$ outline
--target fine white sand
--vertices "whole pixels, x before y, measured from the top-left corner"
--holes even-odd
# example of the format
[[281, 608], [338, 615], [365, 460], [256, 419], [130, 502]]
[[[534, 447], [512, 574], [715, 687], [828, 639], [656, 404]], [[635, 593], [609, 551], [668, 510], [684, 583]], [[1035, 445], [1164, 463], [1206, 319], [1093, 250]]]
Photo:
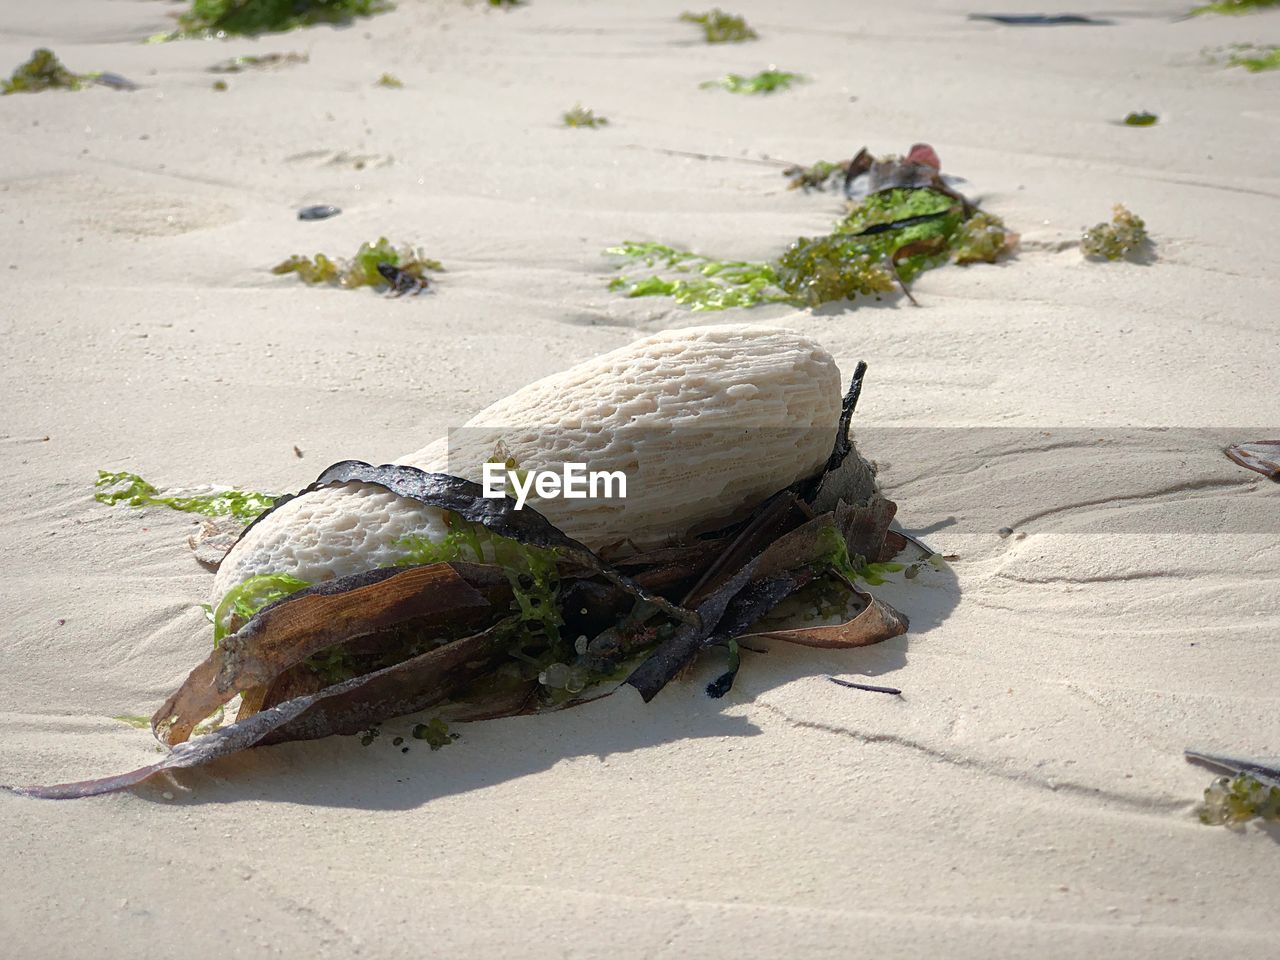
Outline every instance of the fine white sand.
[[[782, 649], [749, 658], [730, 697], [710, 702], [697, 682], [676, 683], [646, 707], [628, 690], [575, 712], [463, 726], [459, 743], [438, 752], [390, 746], [416, 719], [392, 721], [370, 748], [354, 737], [260, 750], [123, 795], [61, 804], [1, 795], [0, 954], [38, 958], [176, 956], [576, 957], [1182, 957], [1275, 955], [1280, 831], [1205, 828], [1191, 812], [1211, 773], [1183, 762], [1184, 746], [1266, 758], [1280, 751], [1279, 487], [1226, 461], [1219, 441], [1280, 434], [1275, 250], [1280, 240], [1280, 78], [1206, 63], [1200, 50], [1236, 41], [1280, 42], [1280, 13], [1177, 21], [1179, 2], [1076, 3], [1114, 26], [1017, 29], [966, 20], [968, 12], [1033, 9], [1023, 0], [987, 9], [949, 0], [884, 4], [735, 2], [763, 39], [711, 48], [676, 17], [687, 4], [535, 1], [513, 12], [423, 0], [354, 26], [247, 40], [141, 45], [179, 6], [155, 0], [2, 0], [0, 71], [49, 44], [72, 69], [118, 71], [143, 89], [0, 98], [0, 440], [6, 473], [0, 531], [0, 783], [54, 782], [119, 772], [155, 758], [152, 737], [110, 717], [150, 713], [206, 653], [210, 636], [199, 607], [211, 579], [189, 556], [187, 515], [104, 507], [91, 499], [95, 469], [133, 470], [164, 486], [207, 482], [292, 491], [338, 458], [388, 460], [431, 439], [517, 386], [657, 329], [711, 321], [776, 320], [821, 340], [849, 372], [859, 358], [872, 366], [858, 422], [903, 524], [955, 559], [948, 571], [884, 591], [914, 622], [907, 637], [857, 652]], [[920, 310], [899, 301], [805, 313], [781, 306], [708, 315], [610, 293], [604, 247], [624, 239], [656, 239], [730, 257], [767, 257], [796, 235], [822, 233], [839, 212], [836, 196], [790, 192], [766, 157], [800, 161], [902, 151], [922, 139], [1025, 239], [1022, 255], [1005, 265], [931, 271], [914, 286]], [[346, 253], [378, 234], [419, 243], [448, 266], [433, 295], [399, 301], [272, 278], [267, 268], [292, 252]], [[1062, 246], [1118, 200], [1144, 215], [1159, 246], [1155, 264], [1091, 264]], [[812, 82], [767, 99], [698, 89], [700, 81], [775, 64]], [[309, 64], [230, 77], [222, 94], [205, 68], [234, 53], [306, 51]], [[901, 699], [837, 687], [825, 675], [871, 676], [905, 690]], [[604, 130], [566, 130], [558, 117], [578, 101], [612, 119]], [[329, 222], [298, 223], [295, 208], [323, 201], [345, 210]], [[1133, 130], [1113, 122], [1139, 108], [1159, 113], [1159, 126]], [[405, 81], [401, 91], [373, 86], [385, 70]]]

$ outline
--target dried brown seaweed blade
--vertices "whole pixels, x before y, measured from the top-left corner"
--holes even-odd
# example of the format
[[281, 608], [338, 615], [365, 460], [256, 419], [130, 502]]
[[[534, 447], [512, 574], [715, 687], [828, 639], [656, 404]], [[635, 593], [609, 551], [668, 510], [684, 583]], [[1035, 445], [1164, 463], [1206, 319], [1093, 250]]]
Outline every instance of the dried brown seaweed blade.
[[155, 714], [151, 724], [158, 739], [170, 745], [186, 741], [196, 724], [240, 692], [268, 684], [280, 674], [317, 653], [349, 639], [373, 633], [407, 620], [487, 609], [489, 601], [449, 565], [441, 563], [401, 570], [376, 571], [326, 583], [299, 592], [264, 609], [214, 650]]
[[1226, 448], [1225, 453], [1231, 460], [1244, 467], [1259, 473], [1273, 480], [1280, 481], [1280, 440], [1262, 440], [1238, 444]]
[[850, 589], [866, 606], [850, 620], [837, 624], [741, 634], [742, 638], [760, 638], [783, 641], [816, 648], [841, 649], [872, 645], [905, 633], [909, 625], [908, 619], [891, 606], [850, 585]]
[[327, 688], [317, 693], [296, 698], [188, 742], [178, 744], [164, 759], [136, 770], [110, 777], [46, 786], [5, 787], [18, 794], [43, 799], [75, 799], [115, 792], [134, 786], [161, 771], [195, 767], [255, 746], [354, 732], [378, 720], [413, 712], [440, 702], [492, 666], [493, 659], [505, 655], [495, 647], [494, 628], [481, 634], [458, 640], [405, 662]]

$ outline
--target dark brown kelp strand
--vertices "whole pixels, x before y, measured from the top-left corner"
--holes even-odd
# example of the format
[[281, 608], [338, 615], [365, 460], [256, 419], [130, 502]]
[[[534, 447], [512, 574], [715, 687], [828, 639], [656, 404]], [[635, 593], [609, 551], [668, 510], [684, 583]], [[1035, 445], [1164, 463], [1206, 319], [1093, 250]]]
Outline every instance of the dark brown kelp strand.
[[162, 761], [111, 777], [47, 786], [3, 787], [12, 792], [39, 799], [74, 799], [106, 794], [131, 787], [161, 771], [196, 767], [255, 746], [353, 733], [382, 718], [414, 712], [439, 703], [489, 668], [502, 653], [495, 650], [493, 630], [448, 644], [406, 662], [331, 686], [319, 692], [294, 699], [174, 747]]
[[263, 518], [290, 500], [322, 488], [350, 482], [362, 482], [380, 486], [400, 496], [453, 513], [470, 522], [477, 523], [496, 534], [535, 547], [554, 548], [570, 559], [613, 582], [634, 595], [651, 603], [677, 620], [688, 621], [692, 615], [689, 611], [649, 592], [602, 560], [586, 546], [569, 537], [529, 505], [517, 511], [513, 499], [484, 497], [480, 484], [447, 474], [431, 473], [409, 466], [385, 464], [376, 467], [362, 461], [348, 460], [331, 465], [310, 485], [297, 494], [283, 497], [246, 527], [241, 538]]

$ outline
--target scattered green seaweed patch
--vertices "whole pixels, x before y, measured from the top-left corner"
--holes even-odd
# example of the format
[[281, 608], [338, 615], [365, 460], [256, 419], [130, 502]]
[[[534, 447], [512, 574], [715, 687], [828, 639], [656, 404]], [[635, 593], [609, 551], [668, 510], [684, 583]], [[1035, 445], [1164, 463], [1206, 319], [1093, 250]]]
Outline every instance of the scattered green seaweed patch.
[[1209, 13], [1225, 15], [1240, 15], [1280, 6], [1280, 0], [1216, 0], [1214, 2], [1194, 8], [1189, 14], [1193, 16]]
[[627, 241], [605, 252], [661, 271], [646, 277], [617, 276], [609, 287], [629, 297], [666, 296], [695, 310], [714, 310], [780, 302], [809, 307], [867, 296], [879, 297], [912, 280], [923, 271], [947, 263], [994, 262], [1010, 250], [1016, 238], [997, 217], [975, 210], [966, 219], [966, 207], [951, 196], [928, 188], [898, 188], [872, 194], [857, 203], [827, 236], [798, 238], [776, 260], [759, 262], [722, 260], [661, 244]]
[[219, 79], [212, 83], [211, 88], [216, 92], [225, 92], [229, 90], [229, 85], [225, 80]]
[[586, 108], [576, 104], [571, 110], [565, 112], [562, 116], [563, 125], [575, 128], [583, 127], [588, 128], [596, 128], [608, 125], [609, 121], [606, 117], [595, 114], [593, 110]]
[[100, 490], [93, 496], [98, 502], [110, 505], [124, 503], [133, 507], [162, 506], [176, 510], [210, 517], [229, 516], [248, 522], [272, 506], [275, 497], [262, 493], [251, 491], [227, 490], [183, 496], [161, 495], [159, 490], [136, 474], [125, 472], [114, 473], [100, 470], [94, 486]]
[[1150, 254], [1151, 243], [1143, 220], [1121, 204], [1115, 204], [1112, 219], [1109, 223], [1100, 223], [1085, 231], [1080, 244], [1081, 250], [1086, 258], [1100, 260], [1140, 259]]
[[770, 94], [780, 90], [786, 90], [796, 83], [804, 81], [808, 78], [801, 74], [770, 68], [750, 76], [733, 73], [728, 74], [718, 79], [704, 82], [700, 86], [705, 89], [720, 88], [736, 94]]
[[789, 178], [788, 189], [824, 190], [837, 175], [843, 180], [849, 169], [848, 161], [836, 163], [819, 160], [809, 166], [793, 165], [784, 169], [783, 175]]
[[227, 592], [212, 613], [215, 647], [231, 632], [267, 605], [308, 587], [310, 583], [284, 573], [271, 572], [254, 575], [241, 582]]
[[425, 741], [433, 752], [460, 738], [458, 734], [450, 732], [448, 725], [443, 719], [436, 717], [426, 723], [416, 724], [412, 729], [412, 735], [414, 739]]
[[16, 68], [8, 80], [0, 81], [0, 92], [4, 95], [19, 93], [33, 93], [57, 89], [77, 91], [95, 83], [98, 73], [76, 74], [66, 68], [51, 50], [44, 48], [34, 50], [30, 59]]
[[1231, 49], [1227, 61], [1227, 65], [1233, 67], [1241, 67], [1252, 73], [1261, 72], [1280, 69], [1280, 46], [1273, 45], [1265, 46], [1241, 44]]
[[428, 280], [427, 271], [444, 271], [439, 261], [427, 257], [419, 249], [405, 245], [396, 248], [385, 236], [376, 241], [364, 243], [351, 259], [331, 258], [319, 252], [312, 259], [302, 255], [294, 255], [273, 267], [271, 273], [279, 275], [295, 273], [307, 284], [328, 284], [350, 289], [366, 286], [395, 288], [378, 266], [387, 264], [400, 273], [425, 286]]
[[1128, 113], [1123, 120], [1123, 125], [1138, 127], [1146, 127], [1155, 125], [1158, 121], [1158, 116], [1153, 113], [1145, 111]]
[[1210, 825], [1234, 826], [1256, 819], [1275, 822], [1280, 821], [1280, 787], [1265, 784], [1252, 776], [1242, 773], [1232, 777], [1220, 776], [1204, 791], [1204, 801], [1197, 811], [1201, 822]]
[[395, 75], [385, 71], [376, 81], [375, 85], [391, 89], [400, 89], [404, 87], [403, 81]]
[[250, 70], [263, 70], [298, 64], [309, 63], [309, 55], [295, 52], [273, 53], [261, 55], [244, 55], [229, 58], [214, 64], [208, 68], [208, 72], [219, 74], [231, 74], [244, 72]]
[[739, 43], [758, 39], [758, 33], [749, 26], [742, 16], [729, 14], [717, 8], [710, 11], [698, 14], [690, 12], [682, 13], [679, 20], [699, 25], [703, 28], [706, 43]]
[[192, 0], [190, 9], [178, 16], [179, 31], [152, 37], [152, 41], [282, 32], [302, 27], [320, 24], [345, 24], [358, 17], [367, 17], [394, 9], [394, 4], [388, 0]]

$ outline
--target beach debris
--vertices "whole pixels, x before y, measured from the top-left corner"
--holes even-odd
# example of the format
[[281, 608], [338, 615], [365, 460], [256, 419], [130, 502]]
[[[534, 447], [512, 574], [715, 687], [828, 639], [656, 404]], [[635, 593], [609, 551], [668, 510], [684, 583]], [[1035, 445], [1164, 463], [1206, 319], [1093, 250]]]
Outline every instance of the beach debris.
[[562, 123], [568, 127], [576, 127], [596, 128], [608, 125], [609, 121], [606, 117], [597, 115], [590, 109], [585, 108], [578, 104], [562, 115]]
[[404, 83], [395, 75], [385, 71], [376, 81], [374, 85], [392, 89], [399, 89], [404, 87]]
[[136, 474], [127, 472], [111, 472], [99, 470], [95, 486], [98, 490], [93, 497], [96, 501], [109, 505], [124, 504], [134, 507], [159, 506], [210, 517], [231, 517], [248, 522], [272, 506], [276, 497], [258, 492], [229, 489], [200, 493], [162, 495], [158, 489]]
[[1224, 452], [1234, 462], [1280, 483], [1280, 440], [1257, 440], [1234, 445], [1226, 448]]
[[178, 31], [152, 36], [148, 42], [195, 38], [218, 38], [230, 35], [252, 35], [283, 31], [319, 24], [345, 24], [358, 17], [367, 17], [394, 9], [394, 4], [388, 0], [192, 0], [189, 9], [177, 15]]
[[1118, 202], [1113, 208], [1112, 220], [1108, 223], [1099, 223], [1085, 231], [1080, 242], [1080, 248], [1086, 259], [1117, 261], [1122, 259], [1141, 260], [1149, 258], [1152, 246], [1144, 221]]
[[492, 7], [509, 9], [524, 5], [528, 0], [487, 0], [488, 6]]
[[312, 259], [301, 255], [294, 255], [273, 267], [271, 272], [278, 275], [295, 273], [307, 284], [328, 284], [350, 289], [366, 286], [396, 288], [382, 268], [387, 265], [398, 271], [396, 276], [407, 275], [425, 286], [428, 281], [427, 270], [443, 272], [444, 268], [439, 261], [426, 257], [422, 251], [409, 245], [394, 246], [385, 236], [363, 244], [351, 259], [331, 258], [319, 252]]
[[1123, 120], [1123, 124], [1128, 126], [1145, 127], [1155, 125], [1158, 121], [1158, 116], [1153, 113], [1145, 111], [1128, 113]]
[[787, 90], [795, 83], [804, 82], [807, 78], [802, 74], [779, 70], [772, 66], [751, 76], [734, 73], [727, 74], [718, 79], [705, 82], [699, 85], [705, 89], [720, 88], [736, 94], [770, 94], [780, 90]]
[[846, 680], [832, 676], [828, 676], [827, 679], [832, 682], [843, 687], [865, 691], [883, 693], [897, 696], [901, 696], [902, 690], [898, 688], [878, 685], [867, 684]]
[[428, 288], [428, 280], [425, 275], [417, 274], [385, 261], [377, 264], [377, 269], [379, 273], [387, 282], [390, 288], [388, 295], [394, 298], [398, 298], [407, 294], [416, 295]]
[[220, 79], [214, 81], [211, 85], [211, 89], [216, 92], [225, 92], [229, 90], [229, 84], [224, 80]]
[[298, 64], [309, 63], [309, 54], [290, 52], [285, 53], [275, 52], [269, 54], [236, 56], [217, 62], [208, 68], [209, 72], [221, 74], [231, 74], [243, 72], [247, 70], [263, 70]]
[[80, 91], [95, 82], [100, 75], [96, 73], [76, 74], [67, 69], [50, 49], [44, 48], [34, 50], [29, 60], [16, 68], [9, 79], [0, 81], [0, 94], [31, 93], [57, 89]]
[[327, 219], [340, 214], [342, 210], [336, 206], [325, 204], [313, 205], [301, 208], [297, 213], [297, 219], [304, 221], [315, 221]]
[[188, 542], [198, 563], [215, 571], [227, 553], [238, 540], [245, 526], [245, 518], [232, 515], [224, 515], [203, 521], [199, 529], [188, 538]]
[[131, 80], [119, 74], [107, 71], [91, 74], [94, 83], [117, 91], [130, 92], [140, 89], [139, 85]]
[[[475, 481], [405, 465], [336, 464], [295, 496], [282, 498], [247, 528], [218, 575], [220, 583], [236, 553], [268, 545], [298, 511], [322, 509], [337, 494], [357, 509], [366, 494], [398, 497], [399, 511], [442, 510], [448, 533], [410, 538], [397, 562], [370, 565], [346, 575], [312, 564], [260, 572], [239, 580], [212, 608], [216, 647], [151, 718], [152, 732], [169, 752], [155, 763], [115, 776], [54, 786], [9, 788], [31, 797], [67, 799], [125, 790], [161, 771], [193, 767], [255, 746], [350, 733], [371, 744], [384, 721], [431, 708], [437, 717], [413, 728], [413, 736], [437, 747], [454, 740], [448, 723], [574, 707], [630, 684], [647, 703], [705, 652], [727, 649], [731, 667], [708, 688], [712, 697], [728, 693], [740, 665], [737, 638], [755, 636], [839, 650], [873, 644], [906, 632], [906, 618], [865, 590], [858, 577], [867, 563], [886, 563], [909, 542], [888, 529], [897, 507], [876, 491], [873, 474], [847, 435], [867, 369], [860, 363], [842, 399], [834, 363], [813, 341], [778, 331], [719, 327], [660, 335], [582, 367], [639, 374], [672, 361], [697, 371], [698, 394], [688, 400], [706, 412], [725, 402], [730, 416], [745, 399], [739, 384], [751, 383], [750, 410], [772, 397], [796, 417], [820, 408], [835, 413], [836, 422], [799, 446], [793, 429], [771, 440], [767, 431], [751, 430], [745, 443], [741, 429], [689, 439], [688, 456], [704, 457], [707, 443], [731, 442], [739, 456], [785, 464], [795, 478], [726, 525], [653, 547], [590, 549], [531, 508], [516, 510], [512, 499], [487, 497]], [[826, 624], [796, 628], [778, 618], [785, 606], [819, 610]], [[324, 563], [323, 544], [304, 531], [297, 555]], [[672, 381], [660, 377], [642, 382], [638, 396], [671, 396]], [[759, 356], [766, 364], [736, 371], [723, 358]], [[210, 728], [206, 719], [235, 706], [235, 721]], [[329, 579], [307, 583], [310, 569], [327, 569]], [[632, 413], [603, 413], [602, 428]], [[333, 518], [347, 532], [360, 516]], [[558, 378], [523, 394], [541, 397]], [[563, 403], [561, 389], [546, 402]], [[747, 342], [764, 338], [756, 352]]]
[[[1254, 73], [1280, 69], [1280, 45], [1235, 44], [1225, 48], [1225, 60], [1228, 67], [1241, 67], [1249, 72]], [[1210, 59], [1219, 60], [1223, 57], [1211, 55]]]
[[1214, 0], [1216, 1], [1197, 7], [1190, 11], [1190, 16], [1212, 13], [1226, 15], [1243, 15], [1280, 6], [1280, 0]]
[[797, 238], [787, 250], [771, 261], [722, 260], [656, 242], [627, 241], [604, 251], [625, 261], [622, 266], [642, 264], [660, 271], [641, 278], [627, 273], [612, 280], [609, 288], [630, 297], [666, 296], [697, 311], [780, 303], [814, 307], [833, 301], [882, 296], [898, 288], [914, 303], [907, 285], [923, 271], [946, 264], [993, 263], [1013, 253], [1019, 238], [997, 217], [980, 210], [953, 189], [943, 177], [937, 153], [927, 144], [914, 144], [905, 157], [874, 158], [865, 148], [845, 163], [808, 167], [790, 166], [782, 172], [796, 185], [820, 188], [838, 179], [851, 199], [846, 213], [826, 236]]
[[706, 43], [738, 43], [758, 39], [758, 33], [749, 26], [742, 16], [729, 14], [717, 8], [703, 13], [684, 12], [680, 16], [679, 20], [702, 26]]
[[988, 21], [1010, 26], [1048, 26], [1071, 25], [1112, 25], [1115, 21], [1081, 15], [1069, 14], [1050, 15], [1038, 14], [970, 14], [968, 20]]
[[1251, 820], [1280, 821], [1280, 767], [1257, 763], [1247, 760], [1190, 750], [1185, 750], [1185, 757], [1190, 761], [1227, 771], [1233, 776], [1220, 776], [1205, 790], [1203, 804], [1196, 810], [1201, 822], [1210, 825], [1238, 826]]

